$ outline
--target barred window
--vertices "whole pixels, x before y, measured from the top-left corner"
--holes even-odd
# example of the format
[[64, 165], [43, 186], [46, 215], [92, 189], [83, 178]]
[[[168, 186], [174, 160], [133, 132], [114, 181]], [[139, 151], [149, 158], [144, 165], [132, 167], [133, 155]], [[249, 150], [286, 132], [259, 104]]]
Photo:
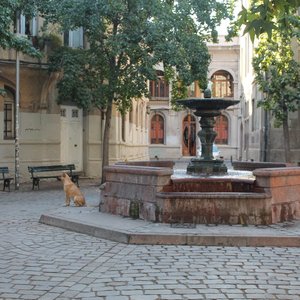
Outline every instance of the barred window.
[[15, 94], [13, 90], [7, 87], [5, 87], [4, 106], [4, 125], [3, 138], [6, 139], [14, 139], [15, 137], [15, 120], [14, 116], [15, 110]]

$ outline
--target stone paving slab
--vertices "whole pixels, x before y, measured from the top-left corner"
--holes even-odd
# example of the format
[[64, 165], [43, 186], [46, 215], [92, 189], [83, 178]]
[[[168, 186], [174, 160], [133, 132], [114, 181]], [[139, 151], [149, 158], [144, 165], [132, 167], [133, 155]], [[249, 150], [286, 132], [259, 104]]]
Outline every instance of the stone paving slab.
[[131, 244], [190, 245], [215, 246], [269, 246], [300, 247], [300, 220], [279, 224], [267, 226], [217, 225], [196, 225], [195, 228], [189, 228], [171, 227], [170, 224], [153, 223], [141, 220], [135, 220], [131, 219], [99, 212], [97, 206], [83, 207], [69, 207], [64, 207], [42, 214], [40, 218], [40, 222], [46, 224], [97, 237], [107, 239], [118, 242]]

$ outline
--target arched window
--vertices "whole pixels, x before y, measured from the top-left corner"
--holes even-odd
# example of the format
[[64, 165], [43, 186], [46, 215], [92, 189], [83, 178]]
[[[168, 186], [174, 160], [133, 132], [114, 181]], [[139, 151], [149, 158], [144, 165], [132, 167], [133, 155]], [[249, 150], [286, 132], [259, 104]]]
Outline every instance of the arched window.
[[140, 119], [140, 124], [141, 130], [143, 127], [143, 122], [144, 116], [143, 118], [144, 114], [144, 108], [142, 104], [140, 104], [140, 117], [139, 115]]
[[228, 72], [223, 70], [221, 70], [214, 73], [211, 78], [213, 84], [212, 89], [212, 96], [215, 97], [232, 97], [234, 96], [233, 83], [233, 79], [232, 75]]
[[215, 141], [216, 144], [228, 144], [228, 119], [227, 117], [223, 115], [220, 115], [216, 117], [215, 120], [216, 121], [214, 129], [217, 133], [217, 135]]
[[122, 141], [125, 142], [126, 140], [126, 118], [123, 114], [121, 117], [121, 133]]
[[168, 98], [169, 96], [169, 85], [164, 79], [164, 73], [161, 71], [157, 71], [158, 80], [151, 80], [150, 83], [150, 94], [151, 98]]
[[14, 118], [15, 106], [15, 91], [10, 88], [6, 86], [5, 85], [4, 106], [4, 124], [3, 139], [14, 139], [15, 137], [15, 122]]
[[129, 123], [133, 123], [133, 106], [131, 106], [131, 108], [129, 112]]
[[139, 109], [138, 104], [136, 104], [135, 115], [135, 122], [137, 128], [139, 125]]
[[151, 122], [150, 144], [164, 144], [164, 120], [162, 116], [158, 114], [156, 114], [152, 117]]

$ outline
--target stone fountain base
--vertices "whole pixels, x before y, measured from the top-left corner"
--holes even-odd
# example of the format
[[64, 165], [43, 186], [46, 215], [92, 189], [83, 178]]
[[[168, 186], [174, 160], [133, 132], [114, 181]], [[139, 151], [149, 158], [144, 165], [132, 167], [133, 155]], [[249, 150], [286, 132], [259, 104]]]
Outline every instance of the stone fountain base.
[[251, 224], [256, 225], [277, 223], [300, 218], [300, 167], [261, 169], [254, 171], [255, 180], [246, 179], [214, 178], [180, 178], [172, 179], [173, 170], [171, 168], [151, 167], [148, 162], [148, 166], [126, 165], [118, 165], [110, 166], [105, 169], [107, 181], [102, 188], [100, 210], [103, 212], [156, 222], [171, 223], [216, 224], [240, 224], [244, 225]]

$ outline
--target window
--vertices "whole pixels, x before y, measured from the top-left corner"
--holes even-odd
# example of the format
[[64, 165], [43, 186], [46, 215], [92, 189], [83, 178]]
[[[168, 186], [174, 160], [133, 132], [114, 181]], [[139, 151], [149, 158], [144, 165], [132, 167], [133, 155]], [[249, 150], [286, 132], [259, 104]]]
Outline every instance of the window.
[[151, 122], [151, 144], [164, 144], [164, 120], [162, 116], [158, 114], [156, 114], [152, 117]]
[[14, 139], [15, 137], [15, 123], [14, 119], [15, 105], [15, 93], [10, 88], [6, 87], [5, 86], [5, 91], [6, 93], [4, 97], [4, 125], [3, 138], [6, 139]]
[[131, 108], [129, 112], [129, 123], [133, 123], [133, 108], [131, 105]]
[[83, 28], [81, 27], [76, 30], [68, 31], [67, 30], [64, 34], [64, 45], [67, 46], [74, 48], [83, 48]]
[[216, 121], [214, 129], [217, 133], [217, 135], [215, 141], [216, 144], [228, 144], [228, 120], [226, 116], [222, 115], [215, 117], [215, 121]]
[[231, 74], [226, 71], [222, 70], [220, 70], [213, 74], [211, 78], [213, 84], [212, 89], [212, 96], [221, 98], [222, 97], [232, 97], [234, 96], [233, 91], [233, 78]]
[[121, 137], [123, 142], [127, 141], [126, 140], [126, 120], [125, 116], [122, 115], [121, 118]]
[[140, 127], [143, 128], [143, 121], [145, 113], [144, 114], [144, 109], [141, 103], [140, 108]]
[[21, 15], [20, 18], [19, 29], [19, 33], [25, 35], [32, 36], [36, 36], [37, 34], [37, 19], [36, 17], [30, 18], [23, 15]]
[[78, 110], [76, 109], [72, 109], [72, 118], [78, 118], [79, 116]]
[[135, 116], [136, 120], [136, 129], [139, 125], [139, 108], [137, 103], [136, 108]]
[[66, 117], [66, 109], [61, 109], [60, 112], [61, 117]]
[[164, 73], [161, 71], [157, 71], [157, 74], [158, 78], [159, 79], [150, 81], [150, 94], [151, 98], [168, 98], [169, 96], [169, 84], [163, 79]]

